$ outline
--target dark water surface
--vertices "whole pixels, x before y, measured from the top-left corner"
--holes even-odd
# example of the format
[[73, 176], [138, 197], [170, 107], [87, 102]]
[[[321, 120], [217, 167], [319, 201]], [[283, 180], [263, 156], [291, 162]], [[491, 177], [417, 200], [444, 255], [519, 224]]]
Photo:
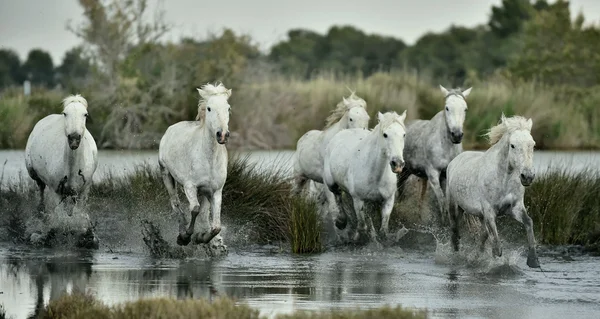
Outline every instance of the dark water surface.
[[[77, 289], [91, 292], [107, 303], [112, 304], [144, 297], [169, 296], [180, 298], [212, 298], [225, 295], [237, 298], [269, 315], [300, 309], [364, 308], [400, 304], [406, 307], [427, 308], [433, 318], [598, 318], [600, 313], [600, 270], [598, 257], [576, 256], [570, 258], [550, 253], [540, 258], [545, 273], [528, 268], [519, 250], [505, 250], [505, 256], [498, 259], [473, 260], [454, 263], [444, 247], [438, 247], [438, 252], [369, 247], [353, 250], [328, 252], [312, 256], [297, 256], [278, 252], [276, 247], [252, 247], [238, 251], [233, 248], [227, 256], [214, 259], [162, 260], [150, 258], [141, 253], [73, 252], [46, 250], [32, 250], [3, 246], [0, 250], [0, 300], [10, 317], [24, 318], [33, 313], [37, 307], [62, 294]], [[462, 261], [469, 256], [459, 256]]]
[[[7, 243], [0, 244], [0, 302], [10, 318], [26, 318], [49, 301], [73, 290], [87, 290], [105, 302], [112, 304], [144, 297], [169, 296], [180, 298], [212, 298], [222, 295], [234, 297], [259, 309], [266, 315], [302, 309], [362, 308], [401, 304], [406, 307], [427, 309], [433, 318], [600, 318], [600, 258], [571, 253], [564, 256], [559, 248], [542, 251], [540, 259], [544, 272], [526, 267], [522, 245], [511, 248], [504, 242], [504, 257], [496, 259], [465, 254], [454, 256], [445, 245], [407, 249], [370, 247], [337, 249], [313, 256], [295, 256], [287, 253], [289, 247], [232, 246], [227, 256], [211, 259], [166, 260], [150, 258], [141, 241], [122, 250], [77, 251], [43, 250], [14, 246]], [[144, 162], [156, 165], [156, 152], [100, 151], [96, 181], [108, 176], [108, 172], [114, 175], [125, 175]], [[561, 165], [573, 171], [589, 168], [600, 169], [600, 152], [536, 152], [534, 159], [536, 171], [540, 172], [552, 165]], [[23, 151], [0, 151], [0, 166], [6, 162], [2, 183], [19, 182], [19, 175], [24, 175]], [[252, 152], [250, 159], [268, 169], [275, 164], [290, 168], [293, 151], [276, 152]]]

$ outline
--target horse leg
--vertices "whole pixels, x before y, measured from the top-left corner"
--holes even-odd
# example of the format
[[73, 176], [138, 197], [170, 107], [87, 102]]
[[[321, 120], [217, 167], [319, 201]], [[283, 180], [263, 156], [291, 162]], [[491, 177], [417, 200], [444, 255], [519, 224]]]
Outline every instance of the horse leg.
[[393, 209], [395, 197], [395, 195], [393, 195], [385, 201], [382, 208], [381, 215], [381, 226], [380, 231], [384, 237], [385, 238], [387, 238], [389, 230], [389, 222], [391, 214]]
[[[334, 201], [337, 208], [338, 212], [337, 216], [335, 220], [335, 225], [338, 229], [342, 230], [346, 228], [348, 221], [348, 217], [343, 206], [341, 189], [336, 185], [331, 186], [326, 185], [329, 191], [325, 193], [328, 197], [328, 202], [330, 202], [330, 206]], [[333, 197], [333, 201], [331, 201], [331, 197]]]
[[421, 182], [421, 191], [419, 200], [418, 205], [418, 210], [421, 211], [428, 184], [428, 180], [425, 178], [420, 178]]
[[[201, 242], [205, 243], [209, 243], [212, 239], [220, 233], [221, 229], [221, 225], [220, 216], [222, 200], [222, 188], [213, 193], [209, 200], [211, 207], [212, 214], [213, 219], [212, 224], [209, 230], [205, 232], [200, 236]], [[209, 212], [204, 212], [207, 214]]]
[[358, 240], [359, 237], [361, 233], [366, 234], [367, 230], [368, 232], [367, 227], [365, 219], [364, 210], [364, 201], [361, 200], [357, 198], [353, 198], [353, 207], [357, 217], [357, 232], [355, 233], [354, 240]]
[[187, 199], [189, 203], [189, 207], [191, 215], [191, 219], [186, 231], [185, 224], [185, 214], [182, 209], [180, 211], [183, 216], [180, 220], [180, 232], [177, 238], [177, 244], [184, 246], [188, 245], [191, 240], [192, 234], [193, 236], [196, 219], [200, 211], [200, 207], [199, 202], [197, 196], [197, 187], [191, 183], [187, 183], [184, 187], [184, 191]]
[[459, 211], [460, 207], [453, 201], [451, 195], [446, 190], [446, 211], [448, 214], [450, 225], [452, 231], [451, 240], [454, 251], [457, 252], [459, 251], [460, 236], [459, 229]]
[[306, 187], [306, 185], [309, 180], [303, 175], [300, 174], [295, 177], [295, 181], [294, 194], [299, 196]]
[[404, 190], [405, 192], [405, 184], [407, 180], [411, 175], [412, 174], [409, 169], [405, 167], [402, 172], [398, 174], [397, 183], [397, 187], [398, 199], [401, 200], [405, 197]]
[[42, 214], [44, 210], [44, 193], [46, 186], [46, 185], [41, 179], [37, 173], [33, 168], [27, 169], [30, 176], [36, 183], [40, 191], [40, 200], [38, 204], [37, 209], [38, 213]]
[[192, 238], [195, 244], [199, 244], [204, 243], [204, 238], [205, 234], [209, 232], [210, 226], [210, 222], [209, 217], [210, 213], [209, 208], [210, 210], [210, 201], [207, 197], [203, 196], [202, 197], [199, 214], [200, 214], [200, 223], [201, 227], [199, 232], [195, 232]]
[[428, 169], [426, 172], [428, 181], [431, 188], [434, 192], [438, 205], [440, 222], [442, 225], [445, 223], [444, 212], [445, 205], [444, 204], [444, 195], [443, 195], [439, 180], [440, 173], [434, 169]]
[[536, 245], [535, 240], [532, 220], [528, 214], [525, 207], [522, 201], [512, 209], [512, 213], [513, 217], [524, 225], [526, 229], [528, 242], [528, 250], [527, 265], [531, 268], [539, 268], [540, 266], [535, 246]]
[[483, 218], [489, 235], [493, 237], [494, 244], [493, 242], [492, 251], [494, 256], [498, 257], [502, 256], [502, 249], [500, 241], [498, 235], [495, 219], [496, 219], [496, 215], [493, 210], [488, 208], [484, 210], [483, 214]]

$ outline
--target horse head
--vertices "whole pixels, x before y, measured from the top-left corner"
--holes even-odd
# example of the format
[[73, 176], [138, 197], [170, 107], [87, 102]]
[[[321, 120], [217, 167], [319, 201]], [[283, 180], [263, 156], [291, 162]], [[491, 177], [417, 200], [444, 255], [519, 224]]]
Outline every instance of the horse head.
[[227, 89], [221, 84], [214, 86], [210, 84], [206, 84], [201, 88], [197, 89], [202, 99], [199, 115], [200, 119], [215, 138], [219, 144], [227, 144], [230, 135], [229, 126], [228, 128], [231, 108], [228, 102], [228, 99], [231, 95], [231, 89]]
[[387, 112], [383, 114], [378, 111], [378, 117], [380, 129], [379, 130], [379, 138], [384, 144], [384, 153], [389, 162], [392, 172], [397, 173], [401, 173], [405, 164], [403, 154], [406, 131], [404, 121], [406, 117], [406, 111], [399, 115], [395, 112]]
[[347, 128], [352, 129], [356, 128], [367, 129], [370, 118], [367, 112], [364, 107], [358, 106], [350, 106], [347, 112]]
[[508, 143], [508, 153], [509, 167], [519, 172], [520, 181], [523, 186], [530, 186], [535, 178], [535, 174], [533, 170], [533, 157], [535, 142], [531, 135], [532, 119], [527, 119], [523, 129], [516, 130], [509, 136]]
[[62, 114], [65, 120], [65, 133], [69, 147], [73, 150], [78, 149], [81, 139], [85, 132], [86, 128], [86, 122], [89, 118], [89, 114], [87, 108], [87, 100], [80, 95], [73, 95], [63, 99], [63, 110]]
[[461, 143], [463, 135], [463, 126], [467, 109], [466, 97], [470, 94], [472, 88], [469, 88], [461, 92], [459, 89], [448, 90], [441, 85], [440, 88], [445, 97], [445, 116], [447, 129], [452, 143], [457, 144]]

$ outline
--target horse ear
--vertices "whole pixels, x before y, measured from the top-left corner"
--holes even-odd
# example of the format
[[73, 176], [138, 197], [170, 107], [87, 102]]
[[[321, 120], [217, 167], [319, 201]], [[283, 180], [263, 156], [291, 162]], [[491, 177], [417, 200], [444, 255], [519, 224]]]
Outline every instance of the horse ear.
[[344, 105], [348, 106], [349, 104], [348, 100], [344, 97], [343, 96], [343, 101]]
[[399, 117], [400, 121], [403, 122], [405, 121], [407, 114], [407, 110], [405, 110]]
[[206, 94], [202, 89], [198, 88], [197, 89], [197, 90], [199, 94], [202, 98], [205, 98], [205, 94]]
[[532, 120], [530, 117], [527, 121], [528, 130], [531, 131], [532, 127]]
[[227, 92], [227, 96], [230, 97], [232, 93], [232, 89], [228, 89]]
[[444, 95], [445, 96], [447, 96], [449, 92], [447, 89], [440, 84], [440, 86], [439, 84], [440, 89]]
[[378, 112], [377, 115], [378, 120], [380, 123], [383, 119], [384, 118], [382, 113], [380, 112]]
[[467, 89], [463, 91], [462, 90], [462, 94], [465, 98], [468, 97], [468, 96], [471, 92], [472, 87], [471, 87]]

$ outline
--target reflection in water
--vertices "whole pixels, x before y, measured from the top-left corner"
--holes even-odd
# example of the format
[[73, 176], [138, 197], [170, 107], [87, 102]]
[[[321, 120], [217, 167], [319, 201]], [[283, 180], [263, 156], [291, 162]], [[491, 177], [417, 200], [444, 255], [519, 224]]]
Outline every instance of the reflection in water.
[[[189, 298], [205, 298], [211, 300], [218, 296], [234, 297], [260, 309], [265, 314], [288, 312], [297, 309], [322, 309], [366, 307], [401, 304], [406, 307], [427, 308], [433, 317], [448, 318], [476, 317], [497, 318], [548, 318], [566, 316], [581, 318], [592, 317], [600, 308], [600, 276], [596, 260], [591, 258], [567, 265], [547, 258], [544, 262], [547, 277], [522, 265], [495, 266], [484, 276], [482, 270], [434, 264], [432, 256], [392, 249], [375, 251], [330, 252], [314, 256], [277, 255], [264, 252], [242, 253], [231, 252], [228, 256], [211, 260], [157, 260], [140, 255], [110, 254], [83, 252], [64, 253], [53, 251], [4, 250], [0, 249], [0, 302], [14, 318], [34, 317], [45, 304], [66, 292], [89, 291], [108, 304], [148, 297], [168, 296], [180, 299]], [[499, 268], [509, 269], [520, 268], [518, 272], [510, 271], [510, 276], [495, 274]], [[561, 271], [566, 267], [573, 270], [573, 274]]]

